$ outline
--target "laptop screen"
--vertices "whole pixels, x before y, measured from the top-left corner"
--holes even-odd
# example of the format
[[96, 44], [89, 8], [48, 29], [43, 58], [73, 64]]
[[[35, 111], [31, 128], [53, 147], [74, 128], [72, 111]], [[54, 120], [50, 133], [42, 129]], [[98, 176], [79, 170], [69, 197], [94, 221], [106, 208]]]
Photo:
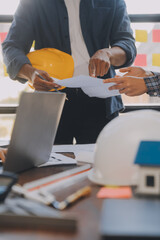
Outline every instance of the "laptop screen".
[[48, 161], [57, 130], [61, 115], [65, 100], [65, 93], [42, 92], [38, 92], [30, 93], [24, 92], [21, 97], [19, 105], [16, 116], [14, 127], [12, 133], [11, 139], [6, 159], [4, 166], [4, 171], [18, 172], [23, 171], [28, 169], [39, 165]]

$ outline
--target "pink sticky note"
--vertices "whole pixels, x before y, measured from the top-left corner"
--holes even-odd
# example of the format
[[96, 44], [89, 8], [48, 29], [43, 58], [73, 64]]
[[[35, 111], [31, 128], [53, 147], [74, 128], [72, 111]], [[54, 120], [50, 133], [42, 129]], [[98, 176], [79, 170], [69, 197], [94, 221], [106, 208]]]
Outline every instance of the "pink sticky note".
[[2, 44], [5, 39], [7, 35], [7, 32], [1, 32], [0, 35], [0, 40]]
[[147, 55], [145, 54], [137, 54], [134, 64], [136, 66], [147, 66]]
[[127, 198], [127, 199], [132, 197], [132, 192], [130, 187], [122, 187], [112, 188], [106, 187], [102, 187], [98, 193], [97, 194], [97, 198]]
[[160, 42], [160, 29], [156, 29], [152, 30], [152, 41], [155, 42]]

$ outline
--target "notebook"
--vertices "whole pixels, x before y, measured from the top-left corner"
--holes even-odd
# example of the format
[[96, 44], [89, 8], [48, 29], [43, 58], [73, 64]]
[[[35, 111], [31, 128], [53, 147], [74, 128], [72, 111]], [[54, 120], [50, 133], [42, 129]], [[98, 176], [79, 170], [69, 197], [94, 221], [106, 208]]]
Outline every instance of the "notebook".
[[140, 199], [108, 199], [104, 201], [102, 209], [100, 227], [100, 231], [103, 238], [104, 239], [144, 239], [160, 239], [160, 199]]
[[24, 92], [21, 96], [18, 109], [17, 110], [15, 122], [13, 129], [10, 143], [7, 154], [5, 163], [3, 167], [3, 170], [17, 173], [37, 166], [48, 161], [54, 141], [63, 108], [66, 96], [65, 93], [39, 92], [33, 92], [35, 93], [28, 92]]

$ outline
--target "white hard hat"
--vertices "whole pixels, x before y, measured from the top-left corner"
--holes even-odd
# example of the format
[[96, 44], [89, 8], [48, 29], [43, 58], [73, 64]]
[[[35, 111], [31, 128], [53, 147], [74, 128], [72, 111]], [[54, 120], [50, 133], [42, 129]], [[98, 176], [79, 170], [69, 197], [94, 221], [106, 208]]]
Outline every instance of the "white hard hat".
[[152, 141], [153, 140], [160, 140], [160, 112], [152, 110], [141, 110], [135, 111], [129, 113], [125, 113], [111, 121], [110, 123], [105, 126], [98, 137], [95, 150], [94, 159], [94, 166], [88, 178], [93, 182], [97, 184], [104, 185], [114, 185], [118, 186], [135, 185], [135, 178], [138, 166], [134, 165], [134, 160], [136, 155], [139, 144], [142, 140]]

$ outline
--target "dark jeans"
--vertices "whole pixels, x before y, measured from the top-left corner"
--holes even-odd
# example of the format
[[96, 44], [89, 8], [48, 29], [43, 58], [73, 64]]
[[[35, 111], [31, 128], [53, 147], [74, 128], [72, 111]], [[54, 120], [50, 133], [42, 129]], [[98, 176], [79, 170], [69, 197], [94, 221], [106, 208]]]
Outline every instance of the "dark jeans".
[[105, 125], [118, 115], [118, 111], [112, 115], [111, 115], [109, 119], [106, 118], [106, 108], [104, 99], [96, 98], [92, 97], [92, 98], [88, 97], [81, 89], [66, 89], [62, 90], [67, 94], [68, 101], [66, 100], [62, 114], [55, 141], [55, 144], [73, 144], [73, 138], [75, 138], [77, 144], [95, 143], [99, 134]]

